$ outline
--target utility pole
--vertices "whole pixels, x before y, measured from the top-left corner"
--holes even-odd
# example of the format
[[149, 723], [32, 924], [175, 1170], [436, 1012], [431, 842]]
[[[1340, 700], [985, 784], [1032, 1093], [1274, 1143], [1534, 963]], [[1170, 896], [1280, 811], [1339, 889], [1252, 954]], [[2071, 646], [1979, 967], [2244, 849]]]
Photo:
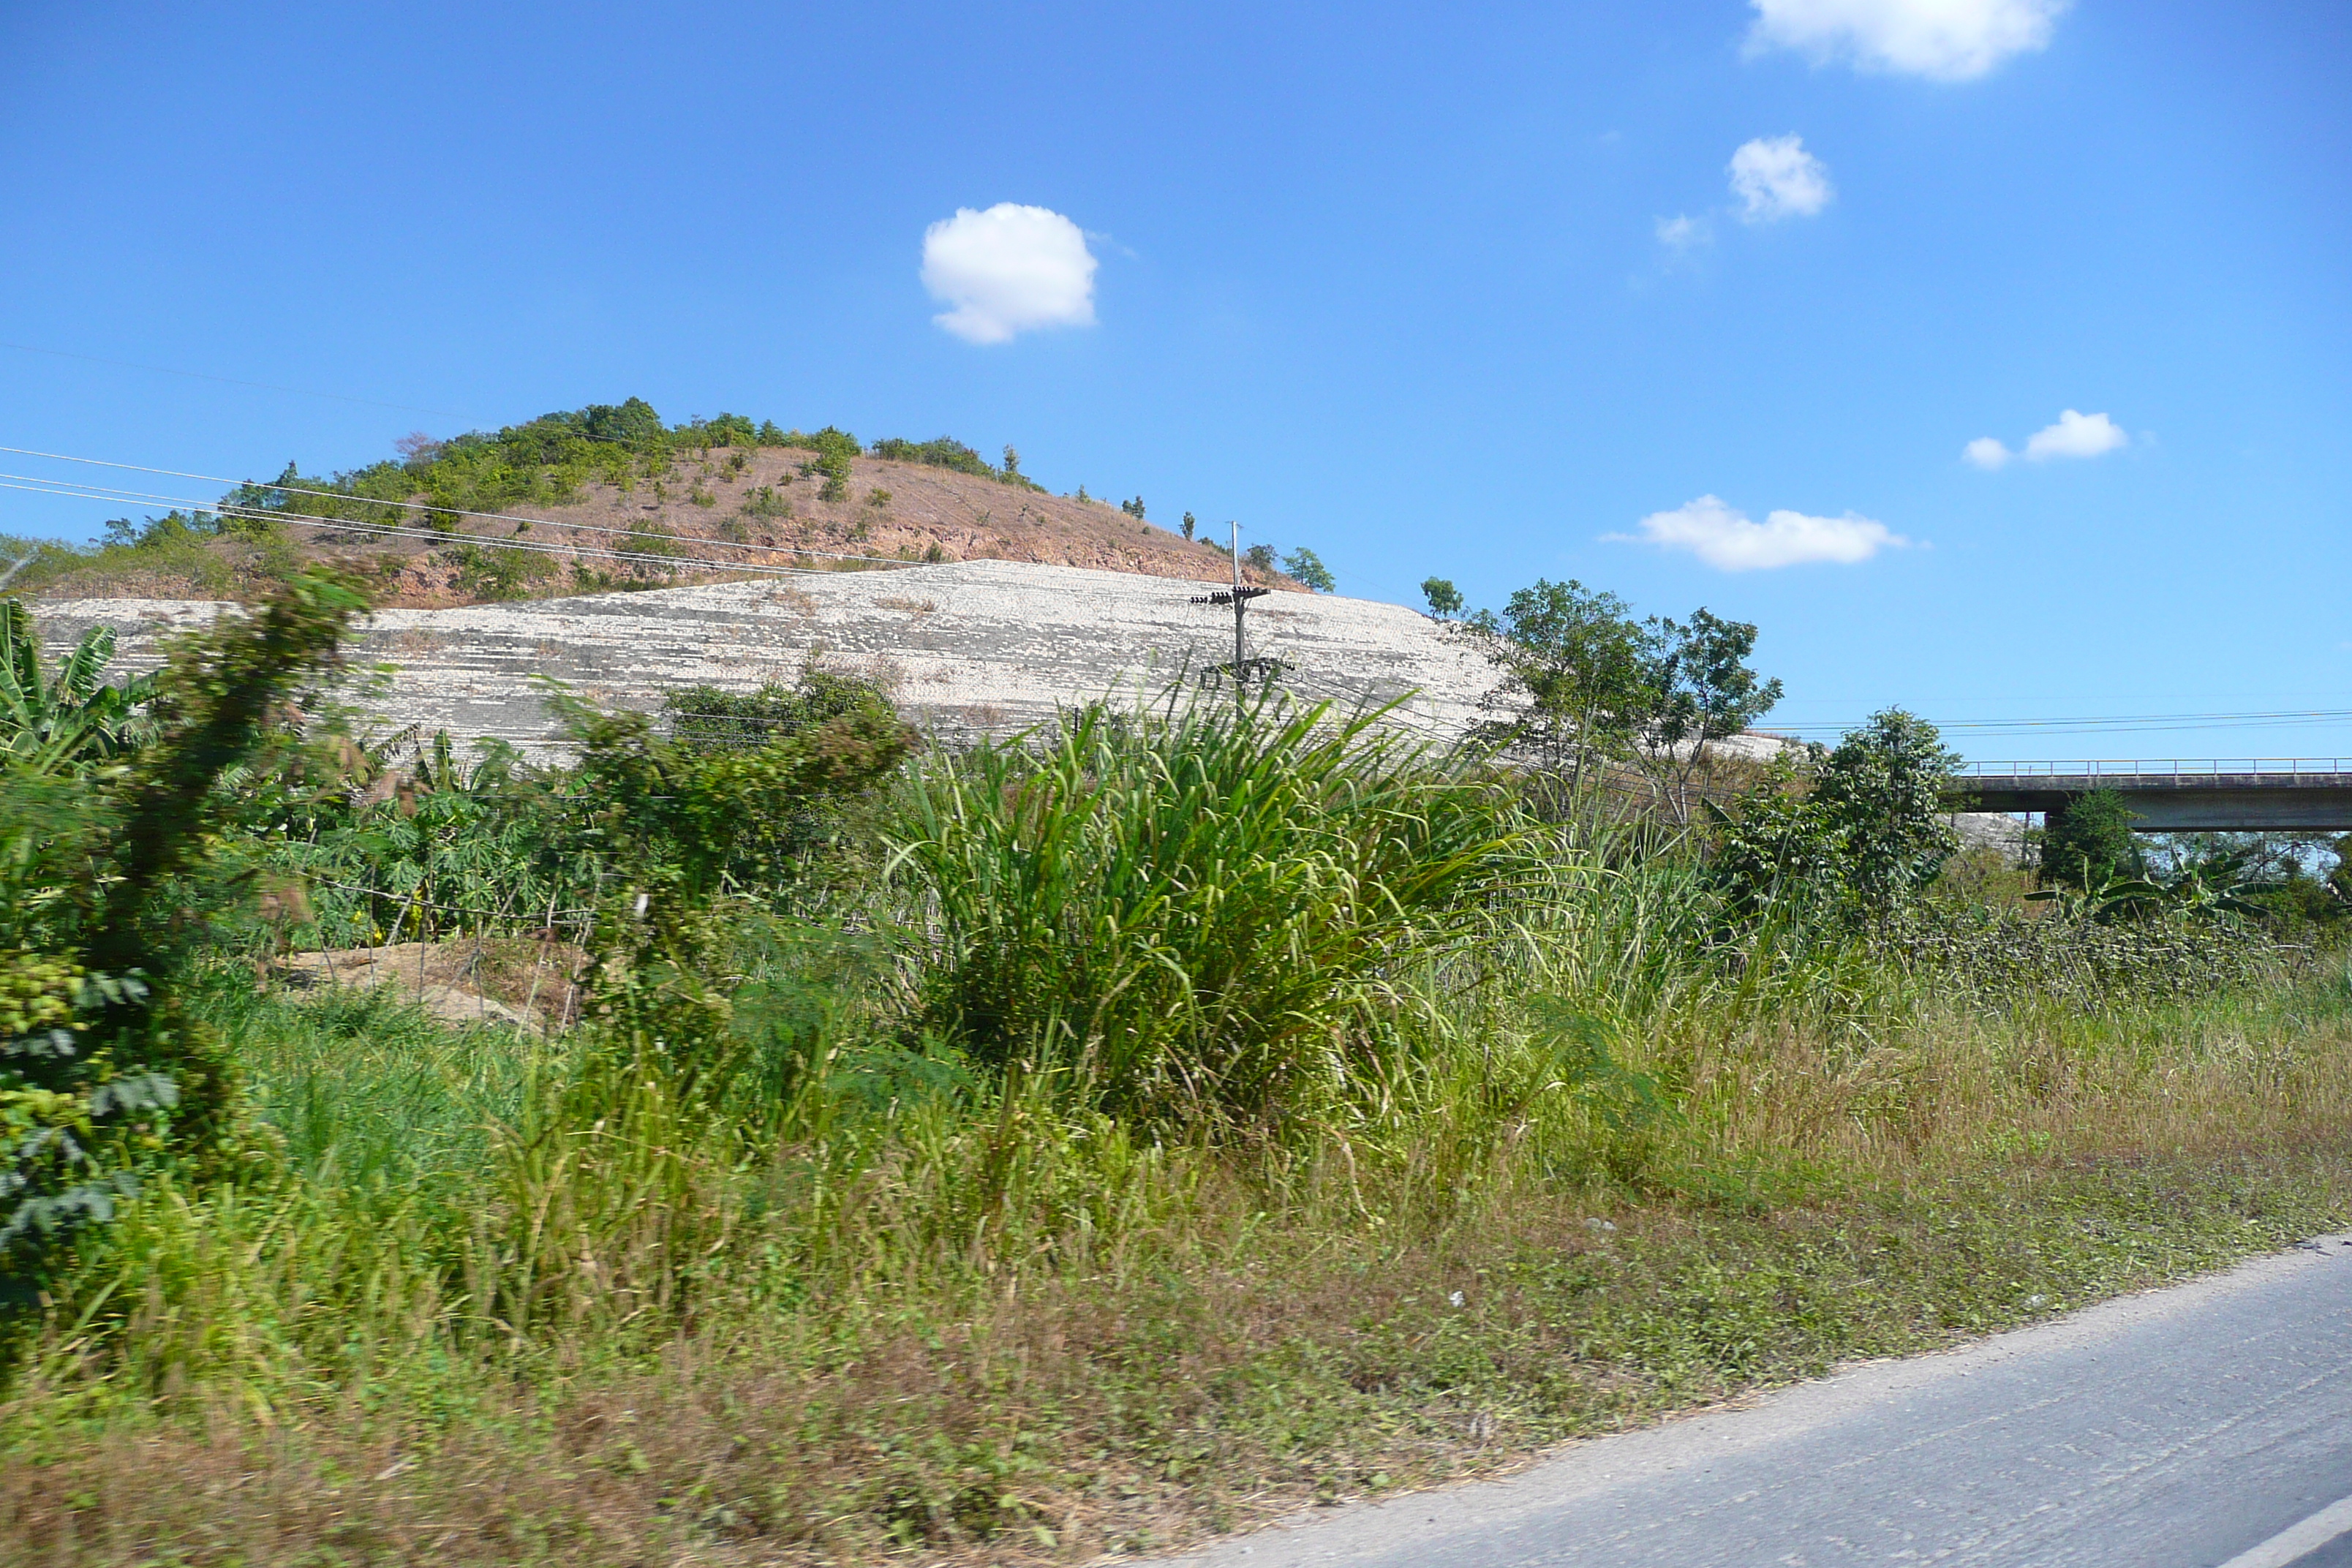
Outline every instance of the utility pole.
[[1239, 522], [1231, 522], [1232, 535], [1233, 586], [1229, 591], [1192, 597], [1192, 604], [1232, 605], [1234, 616], [1234, 652], [1233, 663], [1225, 668], [1234, 680], [1237, 710], [1246, 708], [1246, 687], [1253, 675], [1260, 673], [1271, 683], [1280, 666], [1274, 660], [1251, 661], [1246, 655], [1245, 616], [1248, 601], [1270, 593], [1270, 589], [1244, 585], [1238, 544]]
[[1233, 572], [1233, 605], [1234, 613], [1234, 668], [1238, 705], [1243, 686], [1246, 650], [1244, 634], [1244, 618], [1247, 601], [1242, 592], [1243, 584], [1241, 560], [1238, 546], [1238, 521], [1231, 521], [1231, 554]]

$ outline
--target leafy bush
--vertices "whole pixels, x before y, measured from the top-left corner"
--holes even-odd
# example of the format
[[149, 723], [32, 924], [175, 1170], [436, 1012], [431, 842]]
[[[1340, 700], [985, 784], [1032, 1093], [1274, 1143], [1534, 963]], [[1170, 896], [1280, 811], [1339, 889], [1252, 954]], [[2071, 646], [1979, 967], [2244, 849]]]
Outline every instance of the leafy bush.
[[1729, 811], [1707, 803], [1716, 835], [1707, 876], [1735, 925], [1751, 925], [1771, 919], [1784, 925], [1819, 918], [1833, 928], [1856, 921], [1885, 923], [1936, 880], [1959, 844], [1948, 821], [1948, 790], [1958, 758], [1943, 746], [1935, 727], [1900, 710], [1889, 708], [1844, 737], [1838, 747], [1794, 767], [1784, 761]]
[[1433, 576], [1424, 580], [1421, 587], [1433, 616], [1443, 620], [1462, 613], [1465, 604], [1463, 595], [1450, 580]]
[[2145, 877], [2147, 865], [2130, 825], [2136, 817], [2120, 792], [2102, 788], [2071, 799], [2063, 812], [2049, 813], [2039, 838], [2041, 872], [2046, 884], [2092, 891], [2111, 881]]
[[446, 547], [446, 554], [457, 565], [457, 585], [471, 596], [497, 602], [529, 597], [536, 588], [558, 577], [560, 564], [552, 554], [537, 551], [501, 549], [461, 542]]
[[770, 683], [749, 694], [709, 686], [688, 687], [666, 694], [661, 707], [673, 740], [683, 748], [703, 752], [800, 739], [829, 723], [867, 712], [888, 712], [890, 700], [880, 686], [870, 679], [835, 672], [812, 664], [792, 688]]
[[989, 466], [976, 450], [944, 435], [925, 443], [889, 437], [876, 443], [871, 451], [876, 458], [942, 468], [1034, 490], [1043, 489], [1018, 472], [1018, 453], [1009, 446], [1004, 448], [1004, 466], [1001, 468]]
[[812, 672], [793, 692], [769, 688], [748, 699], [696, 688], [677, 700], [697, 704], [692, 710], [671, 709], [673, 733], [664, 737], [646, 715], [571, 710], [569, 721], [582, 756], [570, 783], [590, 802], [591, 839], [623, 874], [671, 900], [670, 916], [682, 921], [700, 918], [693, 904], [726, 890], [786, 880], [806, 833], [808, 803], [836, 799], [869, 789], [898, 767], [913, 747], [915, 736], [872, 685]]

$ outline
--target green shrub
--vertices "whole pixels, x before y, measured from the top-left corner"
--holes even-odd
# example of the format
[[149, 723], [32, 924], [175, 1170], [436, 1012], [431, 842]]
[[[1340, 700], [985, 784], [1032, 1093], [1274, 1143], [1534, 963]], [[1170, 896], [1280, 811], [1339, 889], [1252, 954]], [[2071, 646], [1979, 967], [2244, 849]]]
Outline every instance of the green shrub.
[[988, 465], [975, 449], [944, 436], [921, 443], [893, 437], [875, 442], [871, 455], [887, 460], [918, 463], [1003, 481], [1006, 473]]
[[2130, 825], [2137, 818], [2119, 791], [2101, 788], [2071, 799], [2063, 812], [2050, 813], [2039, 837], [2041, 872], [2046, 884], [2092, 891], [2113, 880], [2139, 878], [2146, 874], [2146, 862]]
[[529, 597], [535, 588], [553, 579], [561, 569], [554, 555], [541, 551], [505, 549], [466, 542], [448, 547], [444, 552], [457, 565], [457, 585], [470, 595], [498, 602]]

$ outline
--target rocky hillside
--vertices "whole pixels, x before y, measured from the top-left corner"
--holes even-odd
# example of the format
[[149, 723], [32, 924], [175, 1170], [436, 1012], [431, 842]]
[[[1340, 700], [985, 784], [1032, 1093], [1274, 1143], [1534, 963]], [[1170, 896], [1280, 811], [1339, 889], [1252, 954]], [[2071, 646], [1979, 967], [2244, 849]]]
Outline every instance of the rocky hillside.
[[[358, 665], [392, 667], [383, 689], [345, 694], [368, 715], [361, 730], [376, 737], [446, 730], [460, 742], [497, 739], [534, 753], [563, 745], [542, 680], [552, 677], [597, 707], [656, 708], [667, 691], [704, 683], [739, 691], [795, 679], [811, 663], [877, 681], [910, 718], [937, 733], [1002, 731], [1050, 720], [1061, 707], [1091, 700], [1160, 701], [1169, 690], [1227, 700], [1213, 672], [1232, 653], [1230, 611], [1193, 603], [1193, 585], [1143, 575], [1026, 563], [976, 561], [495, 605], [378, 610], [354, 639]], [[1401, 606], [1321, 594], [1260, 600], [1248, 618], [1251, 654], [1280, 660], [1286, 689], [1343, 708], [1399, 702], [1390, 720], [1417, 740], [1448, 741], [1478, 719], [1494, 671], [1457, 631]], [[161, 662], [163, 637], [232, 608], [218, 601], [51, 598], [34, 609], [53, 658], [96, 625], [116, 629], [121, 668], [142, 671]]]

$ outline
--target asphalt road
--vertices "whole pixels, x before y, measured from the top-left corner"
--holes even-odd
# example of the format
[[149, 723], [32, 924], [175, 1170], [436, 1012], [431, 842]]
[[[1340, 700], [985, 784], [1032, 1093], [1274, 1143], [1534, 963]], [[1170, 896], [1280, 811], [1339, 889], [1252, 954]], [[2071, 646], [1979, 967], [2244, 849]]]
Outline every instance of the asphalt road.
[[1515, 1478], [1302, 1516], [1181, 1561], [1225, 1568], [1347, 1564], [1373, 1568], [1493, 1568], [1917, 1563], [2153, 1568], [2352, 1568], [2352, 1237], [2331, 1237], [2188, 1286], [2132, 1297], [1946, 1353], [1861, 1366], [1733, 1408], [1573, 1446]]

